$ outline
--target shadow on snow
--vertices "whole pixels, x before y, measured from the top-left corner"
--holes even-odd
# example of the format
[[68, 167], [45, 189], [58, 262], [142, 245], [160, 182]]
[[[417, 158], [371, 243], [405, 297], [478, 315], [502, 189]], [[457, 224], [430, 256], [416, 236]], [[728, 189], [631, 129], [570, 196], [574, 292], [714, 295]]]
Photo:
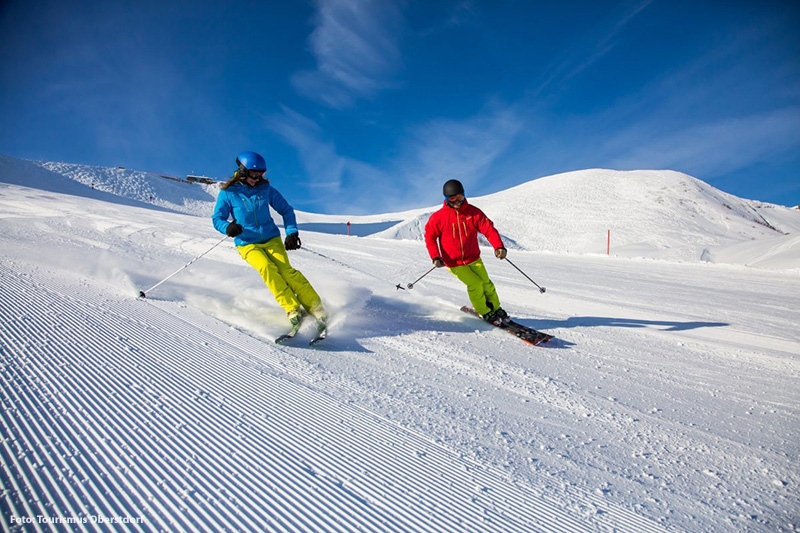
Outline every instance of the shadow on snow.
[[570, 317], [565, 320], [539, 319], [517, 320], [519, 322], [537, 329], [560, 328], [591, 327], [645, 328], [652, 327], [659, 328], [663, 331], [683, 331], [711, 327], [725, 327], [730, 325], [729, 323], [717, 322], [693, 321], [686, 322], [632, 319], [626, 318], [583, 316], [585, 317]]

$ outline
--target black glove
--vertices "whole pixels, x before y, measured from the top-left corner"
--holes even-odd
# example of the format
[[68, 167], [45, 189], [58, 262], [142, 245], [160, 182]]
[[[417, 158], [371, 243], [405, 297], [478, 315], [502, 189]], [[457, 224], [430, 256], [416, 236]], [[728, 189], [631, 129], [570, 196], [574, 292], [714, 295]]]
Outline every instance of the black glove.
[[299, 237], [299, 233], [293, 233], [287, 235], [284, 242], [285, 248], [287, 250], [296, 250], [301, 248], [301, 241]]
[[243, 232], [243, 227], [236, 222], [232, 222], [227, 226], [226, 230], [226, 234], [230, 237], [235, 237]]
[[437, 268], [441, 268], [445, 266], [445, 264], [441, 257], [435, 257], [433, 260], [433, 265]]
[[502, 247], [495, 249], [495, 256], [499, 259], [503, 260], [507, 256], [507, 252], [506, 248]]

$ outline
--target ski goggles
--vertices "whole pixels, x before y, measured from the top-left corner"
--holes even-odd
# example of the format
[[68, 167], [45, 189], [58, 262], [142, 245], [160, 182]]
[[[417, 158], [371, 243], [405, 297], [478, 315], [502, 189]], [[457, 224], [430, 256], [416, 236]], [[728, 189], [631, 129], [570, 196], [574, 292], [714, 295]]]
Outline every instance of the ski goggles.
[[244, 177], [250, 179], [258, 179], [262, 178], [265, 174], [266, 170], [250, 170], [246, 169], [244, 172]]
[[458, 195], [453, 195], [445, 197], [449, 203], [458, 203], [463, 202], [465, 198], [463, 194], [456, 194]]

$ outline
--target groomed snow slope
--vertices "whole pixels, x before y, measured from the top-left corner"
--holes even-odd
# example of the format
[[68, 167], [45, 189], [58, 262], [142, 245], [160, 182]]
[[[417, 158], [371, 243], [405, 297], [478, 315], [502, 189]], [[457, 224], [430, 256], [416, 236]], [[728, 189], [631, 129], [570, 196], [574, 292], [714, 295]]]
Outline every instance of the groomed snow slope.
[[[578, 512], [557, 499], [544, 497], [530, 484], [510, 481], [501, 471], [463, 457], [415, 431], [404, 429], [384, 417], [315, 388], [306, 375], [285, 368], [293, 353], [228, 329], [196, 312], [167, 302], [138, 302], [95, 290], [88, 279], [67, 280], [60, 272], [33, 267], [20, 274], [15, 263], [2, 262], [0, 273], [3, 282], [2, 313], [4, 350], [3, 393], [3, 529], [15, 530], [15, 519], [49, 517], [51, 521], [85, 518], [90, 522], [77, 529], [95, 529], [94, 517], [133, 521], [135, 530], [188, 531], [528, 531], [538, 529], [585, 531], [609, 522], [629, 531], [659, 531], [651, 522], [592, 495], [585, 495], [586, 511]], [[595, 520], [590, 513], [609, 514]]]
[[[270, 340], [286, 329], [286, 319], [255, 274], [226, 242], [141, 301], [133, 297], [221, 240], [207, 219], [82, 196], [79, 191], [47, 191], [47, 174], [37, 189], [0, 184], [0, 343], [2, 347], [2, 517], [4, 529], [18, 529], [12, 518], [132, 517], [134, 530], [411, 531], [768, 531], [797, 529], [800, 425], [798, 302], [800, 285], [796, 274], [730, 266], [513, 251], [514, 262], [549, 289], [543, 296], [506, 263], [486, 258], [505, 307], [522, 321], [558, 336], [550, 347], [532, 348], [457, 311], [467, 300], [462, 286], [448, 273], [436, 270], [412, 291], [396, 291], [395, 283], [412, 281], [428, 267], [426, 252], [419, 242], [356, 238], [308, 233], [292, 260], [318, 288], [333, 316], [331, 336], [321, 349], [306, 348], [307, 333], [292, 346], [276, 347]], [[91, 522], [61, 529], [100, 529]]]

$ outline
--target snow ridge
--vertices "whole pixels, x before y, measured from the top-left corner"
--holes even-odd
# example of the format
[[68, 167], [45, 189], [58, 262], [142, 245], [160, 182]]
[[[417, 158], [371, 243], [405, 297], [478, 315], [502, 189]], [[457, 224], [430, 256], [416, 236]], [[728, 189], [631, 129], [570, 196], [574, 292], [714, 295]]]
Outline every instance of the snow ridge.
[[112, 167], [94, 167], [73, 164], [44, 162], [40, 165], [46, 169], [63, 175], [93, 189], [108, 192], [116, 195], [167, 208], [174, 211], [200, 216], [210, 216], [216, 196], [216, 189], [212, 186], [200, 184], [190, 184], [176, 179], [144, 172]]

